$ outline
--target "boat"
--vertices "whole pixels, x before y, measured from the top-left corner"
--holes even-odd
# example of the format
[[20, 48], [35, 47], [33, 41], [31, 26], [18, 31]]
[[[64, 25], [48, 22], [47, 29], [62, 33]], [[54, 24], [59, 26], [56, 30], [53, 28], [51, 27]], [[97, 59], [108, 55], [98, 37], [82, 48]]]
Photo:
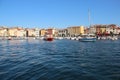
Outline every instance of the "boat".
[[62, 37], [54, 37], [55, 40], [62, 40], [64, 38]]
[[79, 39], [81, 42], [95, 42], [96, 40], [96, 38], [87, 37]]
[[[88, 33], [87, 34], [83, 34], [82, 36], [83, 37], [79, 39], [79, 41], [86, 42], [95, 42], [97, 39], [95, 35], [96, 34], [92, 34]], [[89, 24], [91, 27], [90, 16], [90, 11], [88, 9], [88, 16]]]
[[53, 41], [54, 40], [53, 35], [49, 34], [47, 34], [46, 36], [45, 34], [44, 40], [47, 41]]
[[114, 36], [115, 37], [111, 37], [111, 40], [118, 40], [118, 38]]
[[79, 39], [79, 41], [84, 42], [94, 42], [98, 39], [94, 36], [88, 35], [83, 35], [82, 38]]
[[12, 40], [11, 36], [10, 38], [9, 36], [7, 40]]
[[75, 37], [70, 37], [70, 40], [75, 40]]

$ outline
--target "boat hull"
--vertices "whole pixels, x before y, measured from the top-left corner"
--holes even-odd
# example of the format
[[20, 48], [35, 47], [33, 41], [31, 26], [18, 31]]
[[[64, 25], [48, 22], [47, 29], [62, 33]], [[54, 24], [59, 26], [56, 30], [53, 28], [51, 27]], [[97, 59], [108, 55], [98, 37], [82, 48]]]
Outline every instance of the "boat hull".
[[83, 39], [79, 39], [79, 41], [86, 42], [95, 42], [96, 40], [96, 38], [81, 38]]
[[46, 38], [43, 40], [48, 41], [53, 41], [53, 38]]

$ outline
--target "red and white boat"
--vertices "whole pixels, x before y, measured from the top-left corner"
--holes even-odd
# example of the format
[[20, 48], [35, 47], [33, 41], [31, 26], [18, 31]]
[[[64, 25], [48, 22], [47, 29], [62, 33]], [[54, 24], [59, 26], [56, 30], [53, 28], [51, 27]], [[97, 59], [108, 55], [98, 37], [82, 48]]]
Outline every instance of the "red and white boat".
[[49, 34], [47, 34], [44, 39], [46, 41], [53, 41], [54, 40], [53, 35]]

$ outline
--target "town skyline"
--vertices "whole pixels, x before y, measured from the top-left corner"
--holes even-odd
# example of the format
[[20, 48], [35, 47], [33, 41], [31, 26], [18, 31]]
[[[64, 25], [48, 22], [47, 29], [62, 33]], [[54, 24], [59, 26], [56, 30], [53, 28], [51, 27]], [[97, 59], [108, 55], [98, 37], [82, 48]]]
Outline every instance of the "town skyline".
[[[52, 27], [61, 28], [65, 28], [71, 26], [78, 26], [82, 25], [85, 26], [89, 26], [90, 24], [115, 24], [120, 25], [120, 12], [119, 8], [120, 2], [119, 0], [110, 0], [112, 1], [106, 0], [93, 0], [91, 1], [87, 0], [81, 1], [83, 0], [58, 0], [60, 1], [52, 0], [14, 0], [0, 0], [0, 9], [2, 13], [1, 12], [0, 19], [0, 25], [5, 26], [11, 27], [14, 26], [20, 26], [28, 28], [35, 28], [33, 27], [44, 28]], [[91, 21], [89, 24], [88, 15], [88, 8], [90, 11], [90, 19]]]
[[86, 34], [92, 34], [97, 36], [98, 34], [98, 36], [101, 35], [105, 36], [106, 34], [107, 36], [110, 35], [108, 36], [113, 35], [120, 35], [120, 26], [113, 24], [105, 25], [106, 24], [102, 25], [93, 25], [88, 28], [86, 28], [83, 26], [73, 26], [62, 29], [52, 28], [42, 28], [44, 29], [36, 28], [31, 28], [17, 27], [13, 27], [9, 28], [9, 27], [0, 26], [0, 37], [9, 37], [7, 36], [12, 37], [41, 37], [47, 35], [48, 33], [54, 36], [54, 37], [58, 37], [58, 36], [62, 37], [73, 36], [71, 37], [76, 36], [76, 37], [78, 36]]

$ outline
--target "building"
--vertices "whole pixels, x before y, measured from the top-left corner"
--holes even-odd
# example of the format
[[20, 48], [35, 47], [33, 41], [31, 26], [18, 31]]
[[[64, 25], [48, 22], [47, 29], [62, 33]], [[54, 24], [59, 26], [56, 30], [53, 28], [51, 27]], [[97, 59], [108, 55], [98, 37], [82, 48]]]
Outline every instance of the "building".
[[106, 33], [106, 31], [107, 25], [94, 25], [96, 29], [96, 34], [100, 35], [104, 35], [102, 34]]
[[96, 34], [96, 27], [94, 25], [90, 27], [88, 31], [88, 34]]
[[71, 36], [77, 36], [83, 34], [84, 34], [84, 27], [82, 26], [72, 26], [74, 27], [69, 27], [67, 28], [68, 32], [68, 35]]
[[45, 36], [46, 32], [46, 30], [45, 29], [41, 29], [40, 32], [40, 36]]
[[26, 32], [24, 28], [18, 27], [11, 27], [13, 28], [9, 28], [8, 31], [8, 36], [13, 37], [25, 37], [26, 36]]
[[89, 34], [89, 32], [90, 28], [86, 28], [88, 27], [84, 28], [84, 34]]
[[26, 29], [26, 37], [35, 37], [36, 34], [35, 29]]
[[18, 27], [11, 27], [13, 28], [9, 28], [8, 31], [8, 36], [13, 37], [17, 37], [17, 35]]
[[39, 37], [40, 35], [40, 29], [39, 28], [35, 28], [35, 37]]
[[8, 35], [8, 28], [2, 27], [0, 27], [0, 37], [7, 37]]
[[120, 35], [120, 27], [118, 27], [117, 30], [117, 34]]
[[108, 32], [108, 34], [118, 34], [118, 29], [117, 25], [113, 24], [109, 24], [111, 25], [107, 25], [106, 32]]
[[26, 30], [23, 28], [17, 28], [17, 31], [16, 36], [19, 37], [26, 37]]
[[58, 36], [61, 37], [65, 37], [69, 34], [68, 33], [67, 29], [59, 29], [58, 32]]
[[49, 34], [55, 36], [53, 37], [57, 36], [57, 29], [53, 28], [49, 28], [47, 29], [46, 30], [46, 34]]

